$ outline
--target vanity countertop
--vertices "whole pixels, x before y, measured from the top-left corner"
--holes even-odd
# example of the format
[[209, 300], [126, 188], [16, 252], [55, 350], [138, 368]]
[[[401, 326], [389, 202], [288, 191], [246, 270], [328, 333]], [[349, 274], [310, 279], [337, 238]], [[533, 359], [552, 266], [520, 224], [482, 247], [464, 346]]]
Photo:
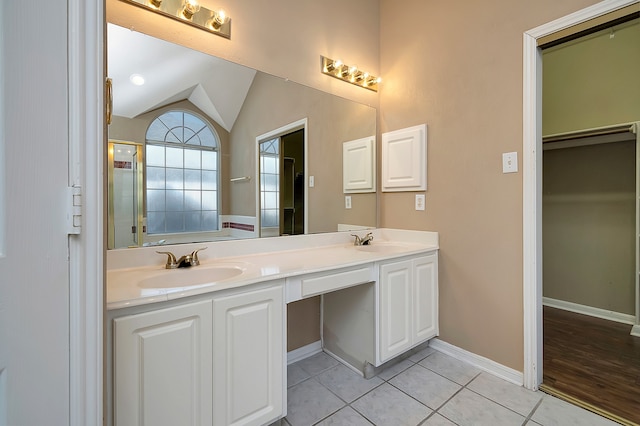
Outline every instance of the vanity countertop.
[[[244, 286], [264, 281], [345, 268], [416, 254], [437, 250], [439, 246], [437, 232], [377, 229], [371, 231], [374, 237], [370, 246], [354, 246], [351, 232], [337, 232], [333, 233], [218, 242], [209, 245], [208, 249], [199, 253], [201, 265], [192, 267], [169, 270], [164, 268], [164, 259], [156, 251], [172, 251], [177, 257], [207, 245], [207, 243], [147, 248], [112, 250], [107, 253], [107, 309], [110, 310], [170, 300]], [[214, 269], [223, 273], [217, 282], [209, 282], [202, 278]], [[195, 285], [184, 286], [175, 282], [188, 284], [194, 280], [199, 282]], [[165, 282], [156, 287], [155, 282]], [[367, 232], [358, 231], [363, 235]]]

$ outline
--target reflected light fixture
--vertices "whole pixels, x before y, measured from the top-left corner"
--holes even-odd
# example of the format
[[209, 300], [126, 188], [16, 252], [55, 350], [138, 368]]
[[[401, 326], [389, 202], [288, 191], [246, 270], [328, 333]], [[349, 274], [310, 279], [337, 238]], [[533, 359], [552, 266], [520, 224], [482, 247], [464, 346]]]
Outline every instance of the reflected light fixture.
[[381, 82], [381, 78], [373, 76], [368, 73], [361, 70], [355, 65], [349, 66], [345, 64], [340, 60], [334, 60], [321, 55], [321, 71], [322, 73], [346, 82], [377, 92], [378, 90], [378, 86]]
[[231, 20], [224, 10], [220, 9], [216, 10], [209, 9], [201, 5], [198, 0], [119, 0], [131, 4], [201, 29], [214, 34], [230, 39], [231, 29]]
[[144, 85], [145, 81], [144, 77], [142, 75], [138, 74], [131, 74], [129, 78], [132, 83], [137, 86], [141, 86]]

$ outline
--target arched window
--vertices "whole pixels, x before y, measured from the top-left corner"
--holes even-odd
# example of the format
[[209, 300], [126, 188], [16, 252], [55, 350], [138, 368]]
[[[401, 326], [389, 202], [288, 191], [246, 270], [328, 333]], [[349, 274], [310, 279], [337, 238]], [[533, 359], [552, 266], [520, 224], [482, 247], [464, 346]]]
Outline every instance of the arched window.
[[214, 129], [202, 119], [190, 112], [173, 110], [163, 113], [150, 124], [146, 134], [146, 192], [147, 234], [210, 231], [218, 230], [218, 184], [219, 162], [218, 153], [219, 139]]

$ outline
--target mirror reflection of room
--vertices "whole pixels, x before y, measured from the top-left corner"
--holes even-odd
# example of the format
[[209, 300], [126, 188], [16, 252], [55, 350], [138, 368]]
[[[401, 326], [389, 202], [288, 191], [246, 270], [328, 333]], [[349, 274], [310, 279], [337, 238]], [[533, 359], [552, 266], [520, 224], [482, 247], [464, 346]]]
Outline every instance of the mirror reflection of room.
[[[351, 208], [345, 208], [341, 174], [322, 166], [322, 159], [342, 160], [342, 142], [376, 135], [376, 113], [374, 108], [319, 91], [190, 49], [112, 24], [108, 24], [108, 75], [113, 81], [113, 118], [108, 130], [111, 144], [140, 144], [142, 151], [139, 178], [140, 189], [134, 194], [117, 178], [109, 188], [109, 249], [116, 248], [313, 233], [332, 232], [345, 229], [376, 226], [376, 193], [353, 194]], [[266, 154], [261, 148], [266, 140], [257, 138], [269, 134], [278, 139], [281, 151], [276, 173], [270, 176], [264, 169]], [[115, 205], [125, 198], [139, 210], [116, 219]], [[117, 175], [125, 172], [114, 165], [109, 166]], [[288, 129], [287, 133], [273, 134], [277, 129]], [[206, 132], [211, 142], [200, 142]], [[265, 191], [265, 183], [278, 185]], [[302, 126], [290, 127], [300, 122], [309, 123]]]

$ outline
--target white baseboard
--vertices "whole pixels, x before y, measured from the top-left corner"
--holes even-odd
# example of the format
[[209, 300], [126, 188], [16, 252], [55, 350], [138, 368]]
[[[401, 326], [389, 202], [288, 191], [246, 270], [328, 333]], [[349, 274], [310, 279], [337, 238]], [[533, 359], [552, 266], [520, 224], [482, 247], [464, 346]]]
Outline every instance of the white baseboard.
[[635, 324], [636, 317], [633, 315], [625, 314], [599, 308], [588, 306], [566, 301], [544, 297], [543, 298], [543, 305], [572, 312], [608, 320], [631, 325]]
[[322, 351], [322, 345], [320, 340], [312, 343], [294, 350], [287, 352], [287, 363], [288, 365], [309, 357], [318, 353]]
[[638, 324], [637, 324], [633, 326], [630, 334], [633, 336], [638, 337], [640, 337], [640, 325]]
[[476, 354], [470, 352], [436, 338], [429, 341], [429, 346], [436, 350], [459, 360], [470, 364], [480, 369], [517, 385], [522, 386], [524, 382], [523, 372], [518, 371]]

